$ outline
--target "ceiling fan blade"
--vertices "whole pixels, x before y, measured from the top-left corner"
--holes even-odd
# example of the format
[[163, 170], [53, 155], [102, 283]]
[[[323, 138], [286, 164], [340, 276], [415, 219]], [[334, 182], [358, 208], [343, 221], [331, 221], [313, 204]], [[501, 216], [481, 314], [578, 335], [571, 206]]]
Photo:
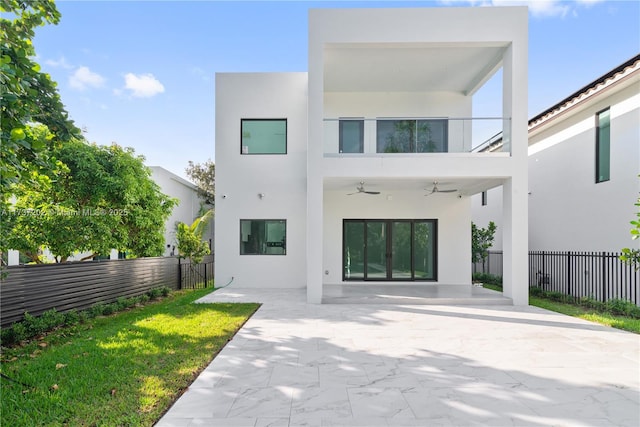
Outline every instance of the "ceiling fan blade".
[[449, 190], [439, 190], [436, 192], [443, 193], [452, 193], [457, 191], [459, 190], [453, 189]]
[[375, 195], [379, 195], [381, 193], [378, 191], [364, 191], [364, 193], [369, 194]]
[[357, 192], [349, 193], [346, 194], [350, 196], [351, 195], [359, 194], [360, 193], [358, 190]]

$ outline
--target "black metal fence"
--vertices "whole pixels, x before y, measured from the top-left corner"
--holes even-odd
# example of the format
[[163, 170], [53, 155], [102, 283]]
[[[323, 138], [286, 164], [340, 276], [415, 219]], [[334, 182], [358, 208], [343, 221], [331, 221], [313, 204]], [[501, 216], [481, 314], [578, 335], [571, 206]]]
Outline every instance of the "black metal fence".
[[179, 281], [181, 289], [198, 289], [205, 288], [209, 286], [213, 286], [214, 270], [214, 255], [205, 256], [200, 264], [193, 264], [190, 259], [179, 259]]
[[23, 319], [24, 311], [36, 316], [53, 308], [61, 312], [73, 309], [83, 310], [99, 302], [106, 303], [113, 302], [122, 297], [126, 298], [141, 295], [152, 289], [164, 286], [174, 289], [184, 289], [203, 288], [213, 283], [213, 256], [209, 256], [203, 264], [191, 265], [188, 260], [171, 257], [143, 258], [120, 260], [108, 260], [54, 264], [10, 266], [5, 269], [6, 276], [0, 282], [0, 326], [6, 326]]
[[[613, 299], [622, 299], [630, 301], [640, 306], [640, 271], [633, 266], [622, 262], [619, 258], [620, 254], [611, 252], [587, 252], [529, 251], [529, 286], [541, 288], [546, 291], [557, 292], [577, 298], [588, 297], [604, 302]], [[487, 261], [483, 265], [479, 263], [474, 265], [474, 272], [485, 272], [502, 276], [502, 251], [490, 251]]]

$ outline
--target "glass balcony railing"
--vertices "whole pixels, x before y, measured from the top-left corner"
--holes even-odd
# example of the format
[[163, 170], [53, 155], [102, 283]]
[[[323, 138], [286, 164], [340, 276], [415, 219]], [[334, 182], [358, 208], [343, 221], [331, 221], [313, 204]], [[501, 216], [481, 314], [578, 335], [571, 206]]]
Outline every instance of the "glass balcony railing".
[[324, 153], [328, 156], [334, 156], [360, 154], [377, 155], [403, 153], [465, 153], [485, 151], [498, 152], [509, 151], [510, 119], [490, 117], [470, 118], [411, 118], [407, 117], [371, 118], [343, 117], [345, 118], [324, 118]]

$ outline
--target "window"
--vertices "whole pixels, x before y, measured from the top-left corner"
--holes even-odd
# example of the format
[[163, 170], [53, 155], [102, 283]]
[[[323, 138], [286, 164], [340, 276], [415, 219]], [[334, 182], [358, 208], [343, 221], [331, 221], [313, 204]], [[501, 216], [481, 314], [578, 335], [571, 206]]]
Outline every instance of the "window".
[[483, 191], [481, 194], [481, 202], [482, 206], [486, 206], [487, 204], [487, 191]]
[[606, 109], [596, 114], [596, 183], [598, 183], [610, 180], [610, 110]]
[[339, 122], [339, 153], [363, 153], [364, 149], [364, 120], [358, 119], [341, 119]]
[[240, 255], [286, 255], [286, 220], [267, 220], [254, 219], [250, 220], [240, 220]]
[[377, 153], [405, 153], [448, 152], [448, 120], [444, 119], [433, 119], [423, 120], [408, 119], [404, 120], [377, 120]]
[[241, 119], [241, 154], [287, 154], [287, 119]]
[[437, 280], [437, 220], [360, 220], [344, 219], [343, 224], [343, 280], [366, 280], [373, 281], [377, 280], [394, 281], [432, 281]]

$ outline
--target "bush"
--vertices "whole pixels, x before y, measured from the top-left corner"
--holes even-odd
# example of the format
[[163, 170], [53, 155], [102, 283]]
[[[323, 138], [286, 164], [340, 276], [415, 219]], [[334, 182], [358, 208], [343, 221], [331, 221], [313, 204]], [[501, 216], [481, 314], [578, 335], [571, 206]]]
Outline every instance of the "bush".
[[487, 273], [473, 273], [472, 278], [474, 282], [480, 282], [485, 284], [489, 284], [497, 286], [502, 287], [502, 277], [500, 276]]
[[147, 294], [151, 300], [156, 299], [162, 295], [162, 290], [161, 292], [160, 288], [154, 288], [147, 292]]
[[144, 304], [150, 300], [168, 296], [172, 292], [170, 288], [164, 286], [159, 288], [155, 288], [149, 291], [145, 294], [130, 298], [120, 297], [115, 302], [108, 304], [100, 302], [95, 304], [86, 310], [78, 311], [74, 309], [66, 312], [58, 312], [55, 308], [44, 312], [41, 316], [37, 317], [25, 312], [23, 320], [14, 324], [10, 327], [0, 330], [0, 345], [6, 346], [13, 345], [61, 326], [71, 326], [80, 323], [86, 323], [89, 319], [104, 315], [110, 315], [134, 306], [140, 303]]
[[537, 287], [530, 287], [529, 292], [531, 296], [536, 296], [540, 297], [544, 295], [545, 291], [541, 288]]
[[79, 323], [80, 321], [80, 314], [75, 308], [71, 310], [64, 313], [64, 325], [69, 326], [71, 326]]
[[606, 302], [605, 306], [606, 310], [613, 314], [617, 314], [626, 316], [638, 319], [640, 319], [640, 307], [636, 306], [633, 302], [621, 299], [613, 299]]

